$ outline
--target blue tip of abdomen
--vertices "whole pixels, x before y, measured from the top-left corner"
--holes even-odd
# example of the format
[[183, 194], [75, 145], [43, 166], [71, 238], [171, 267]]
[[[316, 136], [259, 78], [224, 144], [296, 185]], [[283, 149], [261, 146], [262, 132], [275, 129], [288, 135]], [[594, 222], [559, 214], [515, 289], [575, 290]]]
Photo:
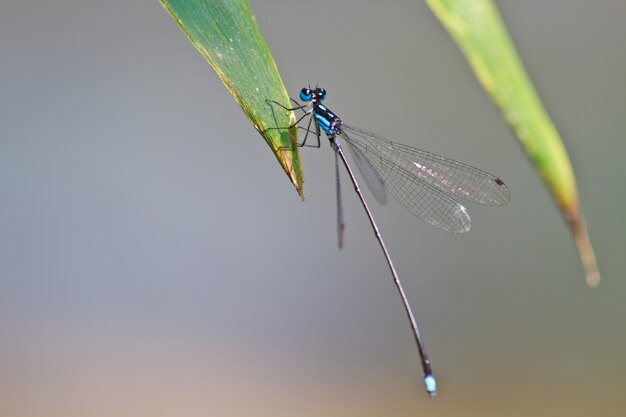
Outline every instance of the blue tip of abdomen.
[[425, 388], [430, 397], [434, 397], [436, 394], [436, 381], [433, 375], [425, 375], [424, 380]]

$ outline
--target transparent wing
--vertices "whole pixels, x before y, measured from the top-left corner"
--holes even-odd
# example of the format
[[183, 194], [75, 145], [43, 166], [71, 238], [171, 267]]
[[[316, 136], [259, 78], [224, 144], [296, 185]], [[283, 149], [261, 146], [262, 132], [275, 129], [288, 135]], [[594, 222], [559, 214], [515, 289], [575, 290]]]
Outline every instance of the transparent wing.
[[405, 145], [396, 143], [374, 133], [358, 128], [342, 124], [342, 129], [350, 133], [353, 140], [358, 140], [363, 146], [376, 150], [379, 154], [391, 158], [394, 153], [411, 162], [405, 168], [422, 181], [440, 190], [455, 196], [483, 205], [496, 206], [506, 204], [510, 199], [510, 192], [502, 180], [491, 174], [471, 166], [434, 154]]
[[383, 180], [377, 169], [373, 167], [371, 163], [359, 148], [355, 146], [348, 140], [346, 142], [356, 164], [358, 170], [371, 192], [380, 204], [386, 204], [386, 194], [385, 185]]
[[336, 192], [337, 214], [337, 226], [338, 248], [342, 249], [343, 245], [345, 224], [343, 218], [343, 208], [342, 201], [341, 186], [339, 166], [338, 160], [339, 156], [335, 150], [335, 160], [336, 182]]
[[[374, 146], [365, 140], [350, 136], [346, 129], [337, 134], [353, 149], [357, 151], [378, 173], [386, 188], [402, 205], [419, 218], [443, 230], [458, 233], [468, 232], [472, 224], [469, 215], [464, 207], [446, 194], [418, 177], [413, 168], [413, 163], [396, 152], [392, 148], [383, 146]], [[354, 133], [351, 128], [350, 134]]]

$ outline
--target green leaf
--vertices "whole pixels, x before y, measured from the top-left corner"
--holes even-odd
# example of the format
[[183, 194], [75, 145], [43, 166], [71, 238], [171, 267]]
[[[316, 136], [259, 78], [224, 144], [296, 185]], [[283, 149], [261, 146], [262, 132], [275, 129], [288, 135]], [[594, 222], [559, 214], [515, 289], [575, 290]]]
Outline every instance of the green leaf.
[[297, 141], [297, 128], [285, 129], [276, 129], [293, 125], [296, 119], [293, 112], [288, 112], [267, 103], [268, 99], [289, 105], [290, 101], [273, 59], [258, 27], [248, 0], [159, 0], [163, 6], [201, 54], [206, 59], [257, 131], [262, 135], [301, 196], [303, 179], [298, 150], [295, 145]]
[[574, 172], [558, 132], [541, 102], [526, 72], [493, 1], [489, 0], [425, 0], [455, 41], [465, 56], [479, 81], [501, 111], [505, 120], [522, 144], [531, 162], [538, 171], [571, 229], [586, 273], [587, 284], [592, 287], [599, 285], [600, 277], [594, 252], [588, 237], [585, 219], [580, 205]]

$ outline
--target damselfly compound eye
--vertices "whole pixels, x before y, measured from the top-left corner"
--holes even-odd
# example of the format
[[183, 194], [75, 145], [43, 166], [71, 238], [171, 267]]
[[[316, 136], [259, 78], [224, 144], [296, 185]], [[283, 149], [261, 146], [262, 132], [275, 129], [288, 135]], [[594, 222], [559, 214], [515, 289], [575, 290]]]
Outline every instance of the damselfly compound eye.
[[303, 88], [300, 93], [300, 99], [303, 101], [310, 101], [312, 98], [312, 93], [310, 89], [308, 88]]

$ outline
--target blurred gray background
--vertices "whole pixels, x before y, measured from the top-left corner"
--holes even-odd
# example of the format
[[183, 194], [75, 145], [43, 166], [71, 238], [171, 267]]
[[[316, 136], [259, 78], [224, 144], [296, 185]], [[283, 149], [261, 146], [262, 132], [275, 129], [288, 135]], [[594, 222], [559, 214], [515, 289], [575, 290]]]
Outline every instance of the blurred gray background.
[[329, 92], [327, 104], [347, 121], [405, 143], [455, 158], [498, 174], [509, 185], [513, 200], [503, 208], [469, 206], [474, 228], [465, 236], [443, 233], [419, 221], [395, 202], [373, 209], [412, 302], [439, 381], [439, 397], [430, 401], [423, 391], [416, 353], [401, 304], [363, 211], [344, 179], [347, 225], [345, 250], [336, 250], [333, 156], [328, 146], [303, 150], [306, 202], [302, 203], [268, 149], [208, 65], [155, 0], [91, 2], [72, 0], [47, 1], [3, 2], [0, 12], [0, 416], [43, 416], [492, 416], [622, 416], [626, 407], [626, 252], [625, 221], [626, 4], [620, 0], [498, 1], [501, 11], [529, 71], [569, 150], [603, 277], [600, 288], [588, 290], [569, 231], [530, 164], [449, 37], [422, 1], [291, 1], [252, 1], [257, 20], [292, 96], [307, 82], [322, 84]]

